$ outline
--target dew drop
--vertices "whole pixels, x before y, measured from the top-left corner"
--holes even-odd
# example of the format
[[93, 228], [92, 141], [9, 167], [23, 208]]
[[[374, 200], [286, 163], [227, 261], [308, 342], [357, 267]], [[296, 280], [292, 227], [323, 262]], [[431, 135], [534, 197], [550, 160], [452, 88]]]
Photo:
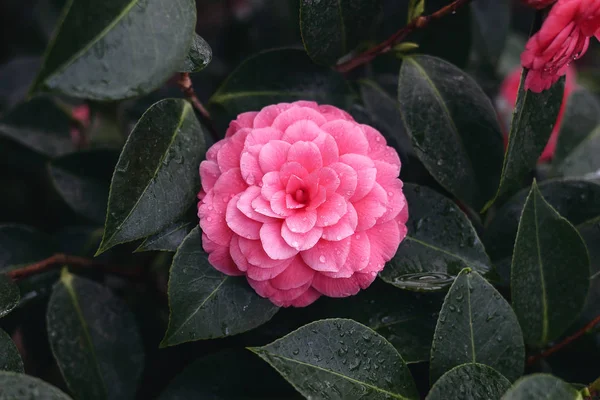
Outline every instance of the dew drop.
[[322, 254], [319, 258], [319, 260], [321, 263], [325, 263], [326, 261], [325, 255], [324, 257]]

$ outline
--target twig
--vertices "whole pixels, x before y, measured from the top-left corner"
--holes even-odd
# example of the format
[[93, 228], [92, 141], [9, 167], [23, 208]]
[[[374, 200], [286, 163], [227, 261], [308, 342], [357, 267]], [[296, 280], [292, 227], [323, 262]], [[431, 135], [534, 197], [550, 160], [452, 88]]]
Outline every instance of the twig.
[[532, 365], [539, 360], [547, 357], [555, 353], [568, 345], [588, 332], [597, 326], [600, 322], [600, 316], [598, 316], [581, 329], [574, 334], [566, 338], [560, 342], [554, 345], [548, 349], [536, 355], [529, 357], [527, 361], [527, 365]]
[[15, 280], [21, 279], [40, 273], [45, 272], [56, 267], [60, 267], [66, 265], [89, 268], [96, 267], [100, 267], [102, 271], [131, 278], [134, 277], [139, 277], [139, 269], [135, 270], [120, 268], [116, 268], [110, 267], [103, 263], [82, 257], [68, 255], [61, 253], [57, 253], [43, 260], [25, 267], [6, 272], [9, 277]]
[[402, 40], [415, 30], [425, 28], [432, 21], [437, 20], [449, 14], [453, 14], [461, 7], [471, 2], [473, 0], [455, 0], [450, 4], [427, 16], [423, 16], [417, 17], [386, 40], [378, 45], [366, 51], [347, 61], [337, 65], [335, 68], [338, 72], [345, 73], [369, 62], [379, 55], [386, 53], [392, 50], [393, 46], [398, 42]]
[[186, 98], [200, 114], [205, 121], [215, 141], [219, 140], [218, 134], [215, 127], [210, 114], [198, 98], [195, 92], [189, 73], [180, 73], [178, 78], [177, 83], [181, 90], [184, 94]]

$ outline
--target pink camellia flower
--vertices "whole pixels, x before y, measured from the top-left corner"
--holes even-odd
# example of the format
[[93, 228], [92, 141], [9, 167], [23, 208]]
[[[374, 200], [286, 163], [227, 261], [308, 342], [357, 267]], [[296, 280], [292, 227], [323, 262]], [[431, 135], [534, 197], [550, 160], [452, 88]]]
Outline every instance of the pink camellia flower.
[[369, 286], [396, 252], [407, 231], [408, 210], [399, 175], [401, 163], [397, 152], [386, 144], [384, 137], [375, 129], [355, 122], [349, 114], [335, 107], [304, 101], [267, 106], [260, 111], [240, 114], [230, 125], [225, 138], [210, 148], [200, 167], [202, 189], [199, 195], [198, 213], [204, 250], [209, 253], [209, 262], [218, 270], [228, 275], [245, 275], [249, 283], [260, 296], [269, 298], [275, 305], [303, 307], [310, 304], [322, 295], [333, 297], [350, 296]]
[[600, 1], [594, 0], [558, 0], [551, 10], [541, 29], [529, 39], [525, 49], [521, 56], [521, 64], [529, 70], [526, 80], [526, 89], [538, 93], [551, 87], [559, 78], [565, 74], [571, 62], [581, 57], [587, 50], [591, 36], [600, 37]]
[[[505, 147], [508, 142], [508, 133], [514, 109], [516, 104], [522, 69], [518, 67], [507, 76], [503, 82], [500, 89], [499, 97], [497, 101], [497, 109], [501, 120], [504, 124], [504, 131]], [[556, 122], [548, 142], [538, 162], [547, 162], [552, 159], [555, 151], [562, 120], [570, 94], [576, 89], [576, 72], [574, 67], [569, 67], [567, 71], [564, 94], [563, 99]]]
[[551, 5], [557, 1], [555, 0], [522, 0], [523, 3], [528, 6], [537, 9], [542, 9], [547, 7]]

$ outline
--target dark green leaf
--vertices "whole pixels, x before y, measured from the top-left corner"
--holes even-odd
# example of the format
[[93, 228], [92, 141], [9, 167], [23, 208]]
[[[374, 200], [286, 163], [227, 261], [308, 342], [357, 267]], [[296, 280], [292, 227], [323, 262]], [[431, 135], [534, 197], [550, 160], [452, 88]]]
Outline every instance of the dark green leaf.
[[516, 382], [505, 394], [501, 400], [531, 400], [535, 399], [554, 400], [583, 400], [581, 394], [569, 384], [553, 376], [544, 374], [534, 374], [523, 378]]
[[511, 5], [510, 0], [479, 0], [471, 3], [471, 12], [473, 23], [473, 33], [474, 46], [477, 51], [478, 56], [488, 65], [495, 69], [498, 63], [508, 36], [510, 25], [510, 9]]
[[[600, 215], [600, 185], [585, 180], [553, 180], [544, 182], [539, 185], [539, 190], [547, 202], [574, 225], [579, 225]], [[529, 193], [529, 189], [525, 189], [516, 194], [495, 212], [494, 218], [486, 229], [483, 239], [486, 248], [504, 283], [508, 285], [510, 273], [510, 267], [518, 225], [525, 202]]]
[[595, 95], [585, 89], [581, 88], [569, 95], [553, 159], [553, 164], [558, 166], [570, 157], [573, 152], [576, 152], [579, 147], [584, 147], [586, 140], [589, 140], [594, 131], [600, 124], [600, 103]]
[[582, 321], [581, 325], [585, 325], [600, 315], [600, 246], [597, 245], [600, 243], [600, 217], [589, 221], [578, 226], [578, 230], [585, 242], [590, 256], [591, 265], [590, 272], [590, 286], [587, 299], [581, 316]]
[[380, 274], [381, 278], [387, 282], [404, 289], [423, 291], [440, 290], [452, 284], [453, 278], [464, 268], [469, 267], [483, 274], [489, 272], [491, 263], [479, 238], [469, 219], [453, 202], [429, 188], [406, 183], [403, 190], [409, 206], [408, 234], [399, 247], [395, 256]]
[[19, 373], [24, 373], [24, 369], [23, 362], [17, 348], [16, 347], [11, 338], [6, 332], [0, 329], [0, 371], [9, 371]]
[[476, 272], [465, 269], [458, 276], [448, 293], [441, 309], [433, 340], [430, 367], [430, 382], [435, 382], [445, 373], [458, 365], [466, 363], [481, 363], [493, 368], [513, 382], [523, 374], [525, 351], [521, 329], [512, 308], [496, 289]]
[[495, 197], [487, 203], [486, 208], [492, 205], [495, 200], [504, 196], [511, 195], [521, 188], [523, 181], [529, 172], [533, 170], [543, 150], [547, 143], [555, 124], [563, 98], [564, 90], [564, 77], [549, 89], [539, 94], [524, 90], [525, 75], [521, 80], [515, 111], [511, 124], [508, 145], [505, 155], [500, 183]]
[[369, 39], [377, 21], [377, 16], [382, 12], [382, 0], [322, 0], [318, 1], [308, 0], [300, 0], [300, 26], [303, 43], [308, 55], [317, 63], [325, 65], [334, 65], [339, 58], [347, 54], [357, 46], [361, 40]]
[[30, 227], [23, 225], [14, 225], [0, 225], [0, 271], [4, 271], [13, 269], [17, 267], [27, 265], [42, 260], [51, 256], [54, 252], [54, 244], [52, 240], [49, 236]]
[[100, 3], [69, 0], [66, 4], [63, 16], [55, 35], [46, 52], [44, 63], [34, 85], [34, 89], [48, 89], [72, 96], [100, 100], [115, 100], [149, 93], [162, 85], [183, 63], [193, 38], [196, 21], [196, 11], [195, 2], [191, 0], [107, 0]]
[[187, 55], [180, 72], [187, 72], [189, 73], [198, 72], [205, 68], [212, 60], [212, 50], [210, 46], [201, 36], [194, 34], [192, 44], [188, 51]]
[[600, 152], [600, 124], [596, 129], [591, 132], [563, 161], [559, 167], [557, 168], [561, 175], [566, 176], [582, 176], [594, 178], [599, 178], [600, 162], [598, 155]]
[[405, 57], [399, 76], [398, 97], [402, 114], [417, 155], [431, 174], [441, 185], [458, 198], [477, 208], [482, 207], [487, 199], [493, 196], [499, 179], [502, 160], [502, 136], [495, 112], [490, 101], [473, 79], [451, 64], [438, 58], [427, 56]]
[[127, 140], [116, 167], [111, 186], [103, 240], [99, 250], [99, 254], [117, 244], [134, 240], [154, 234], [177, 220], [190, 206], [195, 199], [200, 186], [198, 174], [198, 166], [204, 157], [205, 147], [203, 129], [195, 116], [192, 108], [187, 101], [175, 99], [167, 99], [154, 104], [142, 117]]
[[425, 0], [410, 0], [408, 8], [408, 15], [407, 22], [410, 22], [409, 23], [416, 18], [417, 18], [423, 14], [425, 9]]
[[425, 400], [467, 399], [500, 400], [501, 396], [510, 388], [510, 382], [501, 374], [489, 366], [481, 364], [472, 363], [460, 365], [454, 368], [445, 373], [432, 387]]
[[413, 379], [403, 359], [389, 342], [372, 330], [354, 321], [345, 319], [329, 319], [310, 323], [268, 345], [250, 349], [270, 364], [303, 395], [308, 398], [331, 399], [353, 399], [357, 398], [382, 399], [419, 399]]
[[585, 244], [576, 229], [549, 204], [545, 200], [534, 182], [524, 207], [516, 238], [511, 273], [511, 293], [513, 307], [518, 317], [527, 344], [541, 347], [560, 336], [578, 316], [584, 304], [588, 290], [590, 274], [590, 262]]
[[67, 385], [76, 399], [88, 400], [101, 399], [130, 399], [134, 397], [144, 364], [144, 352], [134, 316], [124, 303], [108, 289], [89, 280], [72, 275], [65, 269], [54, 289], [48, 305], [47, 316], [48, 335], [52, 351]]
[[348, 98], [351, 96], [348, 85], [341, 75], [313, 63], [303, 50], [297, 49], [278, 49], [260, 53], [248, 59], [235, 70], [231, 74], [209, 101], [210, 106], [225, 114], [225, 118], [228, 122], [242, 112], [257, 111], [268, 105], [299, 100], [313, 100], [323, 104], [329, 104], [344, 108], [348, 105]]
[[106, 215], [106, 209], [111, 178], [118, 158], [118, 153], [108, 150], [94, 150], [74, 153], [52, 160], [48, 165], [49, 174], [57, 191], [71, 208], [76, 212], [92, 221], [100, 224], [104, 222]]
[[0, 371], [0, 399], [21, 400], [71, 400], [71, 398], [58, 389], [39, 379], [31, 376], [12, 372], [4, 372]]
[[207, 255], [202, 249], [200, 231], [197, 226], [189, 234], [180, 246], [173, 260], [169, 282], [169, 303], [171, 312], [168, 329], [161, 343], [161, 347], [170, 346], [191, 341], [231, 336], [254, 328], [268, 321], [279, 309], [268, 300], [259, 297], [244, 278], [227, 276], [213, 268], [209, 263]]
[[407, 363], [414, 363], [428, 361], [430, 356], [432, 339], [438, 315], [443, 299], [442, 295], [423, 294], [400, 290], [377, 279], [367, 290], [363, 290], [356, 295], [343, 300], [327, 298], [319, 299], [319, 307], [328, 318], [346, 318], [354, 320], [367, 326], [381, 335], [395, 347]]
[[11, 278], [4, 274], [0, 274], [0, 319], [8, 314], [19, 304], [20, 298], [20, 292], [18, 287]]
[[180, 221], [172, 224], [160, 232], [145, 239], [135, 252], [152, 251], [162, 251], [175, 252], [184, 239], [193, 228], [194, 224], [186, 221]]
[[[280, 375], [266, 364], [249, 352], [244, 350], [229, 350], [204, 357], [193, 362], [180, 374], [174, 379], [157, 400], [185, 400], [196, 399], [209, 400], [240, 399], [266, 399], [270, 398], [277, 399], [294, 399], [294, 391]], [[257, 382], [268, 382], [268, 384], [257, 384]]]
[[61, 108], [51, 99], [47, 97], [36, 97], [17, 106], [9, 113], [0, 119], [0, 136], [5, 136], [37, 152], [50, 157], [60, 156], [76, 149], [70, 135], [70, 119], [65, 110]]

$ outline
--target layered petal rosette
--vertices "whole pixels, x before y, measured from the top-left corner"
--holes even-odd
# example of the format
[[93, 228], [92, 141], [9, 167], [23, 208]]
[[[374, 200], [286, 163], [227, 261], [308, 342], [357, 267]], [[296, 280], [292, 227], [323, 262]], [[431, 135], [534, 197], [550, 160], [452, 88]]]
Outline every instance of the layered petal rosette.
[[399, 175], [401, 163], [397, 152], [386, 144], [384, 137], [372, 127], [358, 123], [347, 113], [335, 107], [303, 101], [267, 106], [260, 111], [240, 114], [230, 125], [225, 138], [211, 147], [200, 167], [202, 189], [199, 195], [198, 213], [204, 249], [209, 253], [209, 261], [218, 270], [228, 275], [245, 275], [249, 283], [259, 295], [268, 298], [277, 305], [302, 307], [310, 304], [322, 295], [337, 297], [350, 296], [369, 286], [391, 258], [406, 235], [408, 210]]

